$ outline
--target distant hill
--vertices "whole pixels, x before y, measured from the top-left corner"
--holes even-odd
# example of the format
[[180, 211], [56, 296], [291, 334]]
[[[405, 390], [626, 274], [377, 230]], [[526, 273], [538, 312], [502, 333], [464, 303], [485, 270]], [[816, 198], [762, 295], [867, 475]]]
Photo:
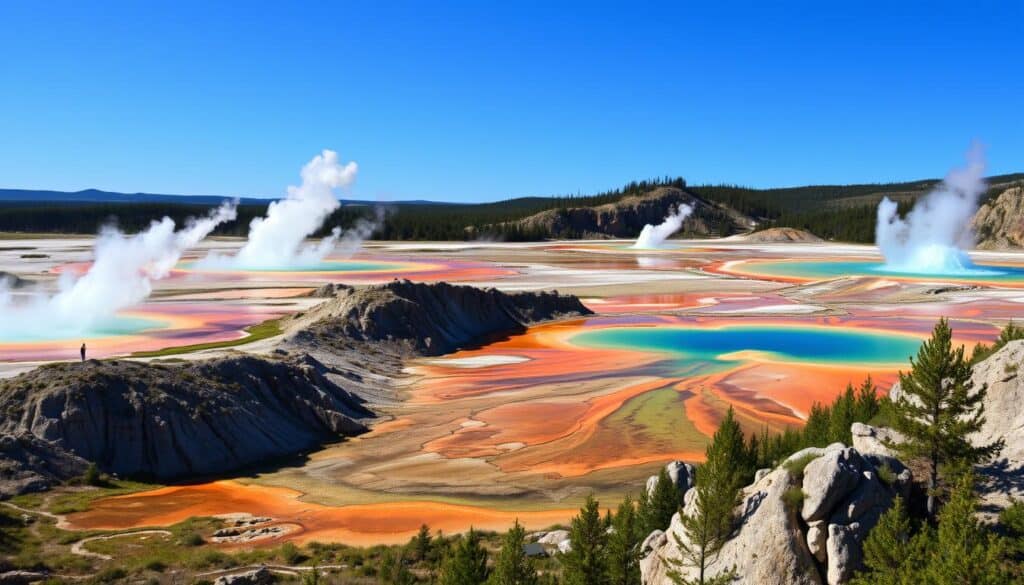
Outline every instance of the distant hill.
[[[380, 205], [389, 211], [373, 237], [390, 240], [467, 240], [534, 241], [551, 238], [606, 237], [635, 237], [646, 223], [657, 223], [682, 201], [694, 205], [695, 213], [684, 225], [680, 236], [718, 236], [745, 232], [752, 229], [791, 228], [808, 231], [829, 241], [873, 242], [877, 202], [886, 196], [899, 201], [901, 212], [907, 212], [915, 200], [939, 184], [939, 178], [886, 184], [818, 185], [767, 189], [756, 189], [732, 185], [688, 185], [684, 179], [667, 177], [628, 183], [621, 188], [591, 195], [514, 198], [490, 203], [468, 204], [422, 201], [381, 202], [350, 199], [326, 221], [318, 235], [327, 234], [333, 226], [348, 227]], [[124, 194], [95, 190], [72, 192], [0, 189], [0, 232], [94, 233], [104, 224], [115, 223], [127, 232], [142, 229], [153, 219], [166, 215], [180, 222], [227, 198], [209, 195]], [[246, 235], [251, 218], [265, 214], [269, 199], [242, 197], [237, 221], [218, 227], [217, 235]], [[1024, 181], [1024, 173], [989, 177], [987, 201], [1018, 181]]]

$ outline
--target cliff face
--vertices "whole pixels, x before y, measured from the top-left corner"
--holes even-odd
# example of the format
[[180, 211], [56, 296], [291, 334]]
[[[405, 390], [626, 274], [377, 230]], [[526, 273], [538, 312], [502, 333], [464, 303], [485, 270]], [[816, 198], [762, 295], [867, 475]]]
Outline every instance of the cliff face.
[[617, 202], [594, 207], [584, 207], [544, 211], [514, 222], [525, 231], [546, 233], [551, 238], [600, 238], [604, 237], [623, 238], [635, 238], [646, 224], [656, 225], [662, 223], [667, 215], [681, 204], [691, 205], [695, 210], [683, 224], [681, 233], [694, 236], [725, 235], [749, 230], [754, 225], [751, 219], [727, 207], [713, 204], [676, 187], [661, 187], [642, 195], [626, 197]]
[[388, 284], [357, 289], [341, 288], [334, 297], [287, 325], [288, 329], [295, 332], [293, 339], [298, 346], [347, 346], [354, 342], [383, 345], [407, 354], [424, 355], [440, 355], [492, 337], [523, 332], [529, 325], [548, 320], [592, 314], [576, 297], [550, 292], [505, 293], [497, 290], [437, 283], [429, 284], [395, 281]]
[[310, 358], [284, 361], [240, 357], [177, 365], [163, 365], [121, 361], [93, 361], [45, 366], [0, 384], [0, 434], [20, 435], [29, 434], [75, 456], [97, 463], [102, 470], [123, 475], [141, 475], [163, 480], [188, 476], [216, 474], [308, 449], [333, 438], [357, 434], [367, 430], [361, 420], [373, 416], [358, 399], [327, 379], [322, 365]]
[[995, 198], [982, 205], [976, 213], [972, 221], [972, 227], [977, 237], [977, 247], [984, 249], [1003, 249], [1024, 246], [1024, 186], [1018, 185], [1006, 189]]

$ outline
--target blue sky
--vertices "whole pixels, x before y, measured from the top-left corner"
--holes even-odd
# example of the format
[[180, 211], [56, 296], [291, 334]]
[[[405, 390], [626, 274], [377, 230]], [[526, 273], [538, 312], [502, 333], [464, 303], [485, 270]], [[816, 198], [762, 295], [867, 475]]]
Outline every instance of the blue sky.
[[991, 173], [1024, 171], [1024, 2], [766, 2], [633, 2], [250, 2], [6, 2], [0, 5], [0, 186], [73, 190], [91, 187], [132, 192], [278, 196], [296, 180], [301, 164], [326, 147], [361, 165], [350, 196], [371, 199], [494, 200], [513, 196], [600, 191], [637, 178], [681, 174], [692, 183], [725, 182], [759, 186], [899, 180], [944, 175], [976, 138], [987, 145]]

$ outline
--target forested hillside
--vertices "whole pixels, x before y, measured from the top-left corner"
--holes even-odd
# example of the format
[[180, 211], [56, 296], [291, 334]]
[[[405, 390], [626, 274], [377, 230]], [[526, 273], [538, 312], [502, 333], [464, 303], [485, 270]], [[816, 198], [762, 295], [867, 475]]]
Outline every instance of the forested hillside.
[[[561, 213], [618, 203], [628, 197], [646, 195], [660, 188], [675, 188], [715, 208], [722, 225], [693, 235], [725, 235], [727, 222], [733, 231], [747, 219], [757, 223], [758, 229], [773, 227], [803, 228], [827, 240], [873, 242], [876, 205], [886, 195], [900, 202], [901, 213], [907, 211], [915, 199], [932, 189], [939, 181], [931, 179], [903, 183], [807, 186], [771, 189], [755, 189], [729, 185], [689, 186], [683, 178], [663, 178], [631, 182], [620, 188], [590, 195], [515, 198], [491, 203], [467, 204], [420, 202], [381, 203], [387, 214], [373, 237], [394, 240], [450, 240], [489, 239], [509, 241], [534, 241], [556, 236], [566, 237], [565, 231], [553, 235], [544, 224], [519, 221], [546, 211], [557, 210]], [[38, 192], [41, 199], [0, 200], [0, 232], [12, 232], [93, 234], [103, 225], [116, 225], [130, 233], [146, 226], [152, 220], [166, 215], [179, 222], [190, 216], [204, 214], [215, 199], [206, 196], [196, 204], [180, 196], [163, 196], [156, 202], [141, 194], [135, 201], [129, 196], [110, 201], [84, 201]], [[246, 235], [251, 219], [265, 214], [267, 204], [255, 199], [242, 199], [237, 220], [217, 228], [217, 235]], [[319, 235], [327, 234], [333, 226], [349, 227], [360, 217], [374, 217], [374, 204], [362, 201], [346, 203], [329, 218]], [[1024, 180], [1024, 173], [990, 177], [990, 198], [1012, 183]]]

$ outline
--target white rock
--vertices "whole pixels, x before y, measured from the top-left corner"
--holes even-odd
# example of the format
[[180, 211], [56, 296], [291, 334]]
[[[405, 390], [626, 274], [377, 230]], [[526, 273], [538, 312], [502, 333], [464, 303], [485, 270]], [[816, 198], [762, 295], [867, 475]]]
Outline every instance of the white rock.
[[831, 451], [812, 461], [805, 466], [802, 487], [805, 496], [801, 513], [803, 518], [809, 522], [826, 518], [830, 510], [855, 489], [860, 481], [864, 462], [859, 453], [852, 449], [847, 448], [839, 451]]

